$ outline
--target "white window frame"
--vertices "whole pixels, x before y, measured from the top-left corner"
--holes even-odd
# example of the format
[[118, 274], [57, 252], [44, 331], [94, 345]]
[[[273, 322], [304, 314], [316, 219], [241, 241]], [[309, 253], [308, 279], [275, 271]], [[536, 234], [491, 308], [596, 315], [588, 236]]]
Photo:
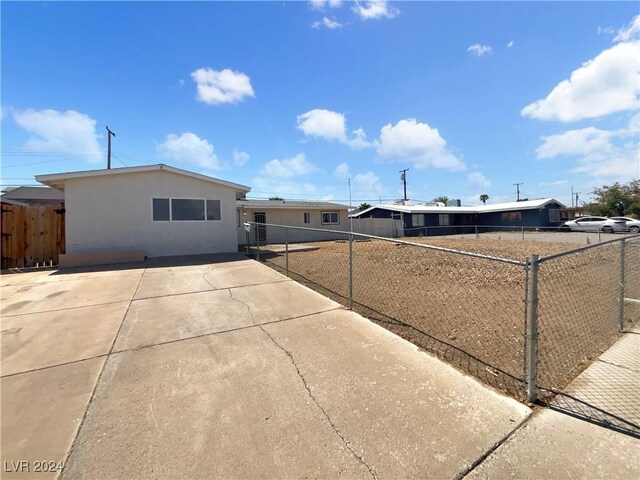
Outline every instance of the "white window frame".
[[[338, 211], [322, 211], [321, 214], [321, 223], [324, 225], [339, 225], [340, 223], [340, 212]], [[336, 214], [337, 220], [336, 222], [331, 221], [327, 222], [324, 221], [324, 217], [325, 213], [330, 215], [330, 220], [332, 214]]]
[[[425, 214], [412, 214], [412, 227], [422, 227], [426, 226], [426, 219]], [[416, 221], [416, 219], [421, 219], [420, 221]]]
[[[151, 205], [151, 216], [152, 222], [165, 223], [169, 222], [174, 223], [199, 223], [222, 222], [223, 218], [222, 199], [210, 198], [180, 197], [170, 197], [152, 196], [150, 201]], [[172, 199], [183, 200], [199, 200], [204, 202], [204, 220], [173, 220]], [[168, 199], [169, 203], [169, 220], [153, 220], [153, 199]], [[216, 200], [220, 201], [220, 220], [207, 220], [207, 200]]]
[[438, 216], [439, 226], [450, 226], [451, 224], [451, 219], [450, 214], [439, 214]]
[[311, 224], [311, 212], [304, 212], [303, 217], [303, 223], [306, 224]]

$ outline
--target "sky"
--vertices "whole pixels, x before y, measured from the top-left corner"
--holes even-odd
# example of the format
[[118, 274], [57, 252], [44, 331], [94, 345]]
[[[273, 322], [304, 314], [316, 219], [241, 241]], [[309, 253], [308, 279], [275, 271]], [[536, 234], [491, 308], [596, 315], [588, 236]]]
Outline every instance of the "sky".
[[523, 198], [555, 198], [571, 206], [571, 187], [584, 202], [595, 187], [640, 178], [640, 14], [638, 2], [421, 2], [315, 0], [308, 2], [1, 2], [1, 187], [36, 184], [34, 175], [106, 168], [107, 126], [116, 134], [112, 142], [112, 167], [162, 163], [250, 186], [252, 198], [318, 199], [349, 203], [350, 183], [352, 204], [385, 202], [403, 197], [399, 171], [406, 168], [408, 198], [427, 202], [440, 195], [461, 199], [463, 205], [477, 205], [481, 194], [489, 194], [489, 204], [515, 200], [517, 182]]

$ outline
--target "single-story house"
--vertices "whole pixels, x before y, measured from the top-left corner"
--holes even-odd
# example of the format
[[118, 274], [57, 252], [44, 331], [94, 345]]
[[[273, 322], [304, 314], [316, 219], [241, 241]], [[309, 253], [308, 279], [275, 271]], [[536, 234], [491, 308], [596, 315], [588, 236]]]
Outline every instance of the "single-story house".
[[3, 190], [0, 196], [0, 201], [11, 204], [22, 205], [36, 205], [57, 208], [61, 208], [64, 203], [64, 192], [54, 188], [34, 186], [22, 186], [18, 187], [10, 187]]
[[[66, 215], [66, 254], [77, 259], [66, 264], [110, 263], [147, 257], [225, 252], [236, 252], [238, 247], [236, 201], [250, 191], [249, 187], [161, 164], [144, 166], [61, 173], [35, 176], [37, 181], [64, 192]], [[62, 258], [60, 264], [65, 264]]]
[[[350, 228], [349, 211], [350, 206], [329, 202], [315, 201], [271, 200], [241, 199], [236, 202], [237, 210], [237, 240], [239, 245], [254, 244], [257, 240], [261, 243], [285, 243], [285, 233], [283, 228], [271, 227], [262, 227], [252, 228], [249, 234], [244, 227], [244, 222], [256, 222], [269, 224], [330, 230], [335, 230], [348, 232]], [[325, 233], [308, 231], [292, 228], [287, 230], [287, 240], [293, 242], [327, 240], [330, 236]]]
[[542, 199], [477, 206], [447, 206], [434, 204], [407, 205], [402, 203], [382, 205], [377, 205], [363, 211], [352, 214], [354, 218], [392, 218], [398, 223], [398, 227], [404, 229], [404, 236], [437, 235], [447, 235], [459, 233], [469, 233], [469, 227], [478, 226], [480, 231], [485, 231], [502, 227], [536, 227], [541, 228], [558, 226], [562, 224], [560, 212], [566, 206], [553, 198]]

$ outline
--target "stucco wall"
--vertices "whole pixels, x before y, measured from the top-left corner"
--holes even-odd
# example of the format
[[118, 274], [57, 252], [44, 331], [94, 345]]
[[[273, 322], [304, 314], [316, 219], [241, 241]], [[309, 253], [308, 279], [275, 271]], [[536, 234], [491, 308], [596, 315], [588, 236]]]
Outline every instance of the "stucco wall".
[[[235, 191], [231, 188], [165, 171], [154, 171], [73, 179], [65, 181], [66, 219], [66, 252], [73, 253], [124, 250], [142, 250], [148, 257], [237, 251]], [[200, 221], [154, 222], [152, 218], [152, 198], [165, 198], [169, 197], [198, 198], [221, 200], [221, 221]]]
[[[266, 212], [266, 223], [271, 224], [343, 231], [347, 232], [350, 230], [348, 213], [347, 209], [331, 209], [321, 210], [317, 209], [283, 208], [238, 208], [240, 220], [240, 225], [237, 229], [237, 243], [241, 245], [246, 245], [246, 232], [243, 224], [247, 221], [253, 221], [253, 212]], [[321, 233], [291, 229], [288, 232], [288, 238], [290, 242], [296, 242], [326, 240], [328, 239], [327, 235]], [[267, 243], [284, 243], [284, 229], [280, 228], [271, 227], [267, 229]], [[321, 219], [321, 211], [338, 211], [340, 216], [340, 224], [322, 224]], [[305, 211], [311, 213], [311, 223], [307, 224], [304, 223], [304, 215]]]

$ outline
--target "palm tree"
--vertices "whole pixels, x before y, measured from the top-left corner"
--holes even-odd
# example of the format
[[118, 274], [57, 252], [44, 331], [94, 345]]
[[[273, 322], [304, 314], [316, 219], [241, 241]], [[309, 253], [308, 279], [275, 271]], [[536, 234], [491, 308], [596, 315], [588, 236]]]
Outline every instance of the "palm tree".
[[486, 205], [486, 201], [489, 199], [489, 195], [487, 194], [481, 194], [479, 198], [483, 203], [484, 204]]
[[433, 199], [433, 202], [440, 202], [446, 205], [449, 199], [447, 196], [441, 195], [443, 196], [439, 196]]

